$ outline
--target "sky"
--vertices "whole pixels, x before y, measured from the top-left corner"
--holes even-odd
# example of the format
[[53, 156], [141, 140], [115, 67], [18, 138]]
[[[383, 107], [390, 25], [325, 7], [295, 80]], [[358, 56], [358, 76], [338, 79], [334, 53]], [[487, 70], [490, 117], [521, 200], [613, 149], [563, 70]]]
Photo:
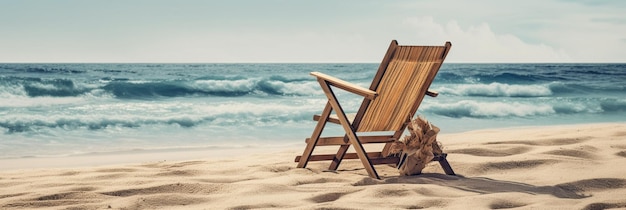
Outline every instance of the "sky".
[[194, 63], [231, 62], [380, 62], [391, 40], [397, 40], [402, 45], [441, 45], [450, 40], [453, 45], [446, 62], [492, 63], [545, 62], [626, 62], [626, 0], [436, 0], [257, 0], [53, 0], [0, 0], [0, 62], [122, 62]]

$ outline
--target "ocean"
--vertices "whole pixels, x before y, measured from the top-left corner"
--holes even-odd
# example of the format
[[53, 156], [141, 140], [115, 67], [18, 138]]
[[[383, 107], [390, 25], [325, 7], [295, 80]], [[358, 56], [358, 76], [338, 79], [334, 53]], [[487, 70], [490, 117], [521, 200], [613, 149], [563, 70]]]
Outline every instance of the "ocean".
[[[0, 64], [0, 158], [40, 157], [77, 155], [98, 153], [180, 149], [222, 149], [300, 145], [304, 148], [304, 139], [309, 137], [315, 125], [311, 115], [321, 112], [326, 102], [325, 96], [309, 72], [317, 70], [368, 88], [379, 64], [236, 64], [19, 64]], [[453, 133], [471, 130], [509, 127], [608, 122], [626, 122], [626, 64], [466, 64], [444, 63], [430, 89], [440, 92], [437, 98], [426, 97], [417, 112], [439, 127], [442, 133]], [[338, 91], [342, 105], [347, 112], [357, 111], [362, 99], [349, 93]], [[341, 134], [340, 126], [332, 126], [325, 134]]]

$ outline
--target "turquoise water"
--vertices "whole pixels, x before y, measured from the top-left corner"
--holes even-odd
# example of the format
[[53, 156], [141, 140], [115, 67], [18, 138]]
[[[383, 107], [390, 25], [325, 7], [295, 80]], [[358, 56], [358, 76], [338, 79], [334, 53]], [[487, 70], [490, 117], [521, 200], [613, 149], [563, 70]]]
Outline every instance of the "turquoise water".
[[[105, 152], [159, 149], [192, 148], [228, 148], [274, 146], [301, 144], [313, 129], [312, 115], [320, 112], [326, 101], [316, 81], [308, 73], [312, 71], [319, 71], [368, 87], [379, 64], [0, 64], [0, 158], [39, 156], [53, 156]], [[439, 98], [425, 98], [418, 112], [442, 129], [443, 134], [478, 129], [517, 126], [626, 121], [626, 64], [444, 64], [430, 89], [440, 92]], [[362, 99], [349, 93], [338, 92], [346, 111], [356, 111]], [[341, 128], [330, 128], [329, 133], [340, 133]]]

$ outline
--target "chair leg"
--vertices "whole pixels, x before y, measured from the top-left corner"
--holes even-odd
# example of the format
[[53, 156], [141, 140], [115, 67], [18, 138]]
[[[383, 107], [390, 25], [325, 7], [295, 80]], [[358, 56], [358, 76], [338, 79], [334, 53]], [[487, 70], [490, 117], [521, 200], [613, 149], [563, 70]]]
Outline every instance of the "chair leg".
[[332, 110], [332, 106], [328, 103], [327, 103], [322, 113], [322, 115], [317, 124], [305, 149], [297, 166], [299, 168], [305, 168], [314, 149], [324, 128]]
[[330, 105], [337, 115], [338, 118], [347, 135], [350, 142], [353, 146], [358, 156], [369, 175], [373, 178], [380, 179], [372, 163], [362, 145], [358, 139], [354, 129], [346, 116], [344, 111], [330, 87], [330, 84], [323, 80], [319, 79], [318, 80], [325, 94], [329, 100]]
[[441, 156], [440, 160], [438, 161], [442, 167], [444, 171], [447, 175], [456, 175], [449, 163], [448, 164], [447, 158], [447, 154], [445, 153], [444, 152]]
[[356, 136], [352, 130], [352, 136], [350, 136], [350, 140], [352, 145], [354, 145], [354, 148], [358, 156], [367, 172], [368, 172], [369, 176], [376, 179], [380, 179], [371, 161], [367, 155], [367, 152], [366, 152]]
[[389, 155], [392, 144], [393, 143], [385, 143], [385, 144], [381, 153], [383, 157], [388, 157]]
[[341, 145], [335, 157], [332, 161], [329, 167], [329, 170], [337, 170], [337, 169], [339, 166], [350, 145]]

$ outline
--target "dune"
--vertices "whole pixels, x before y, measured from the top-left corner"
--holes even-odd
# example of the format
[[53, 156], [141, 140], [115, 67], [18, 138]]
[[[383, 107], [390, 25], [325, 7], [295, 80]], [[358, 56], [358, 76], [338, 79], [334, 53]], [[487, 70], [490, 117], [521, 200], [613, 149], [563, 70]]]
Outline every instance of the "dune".
[[[440, 135], [438, 139], [444, 146], [450, 163], [458, 176], [446, 176], [438, 164], [432, 162], [423, 170], [423, 174], [414, 176], [400, 176], [394, 166], [382, 165], [376, 166], [381, 176], [380, 180], [370, 178], [358, 160], [345, 160], [337, 171], [326, 171], [328, 162], [311, 162], [306, 169], [296, 168], [293, 159], [304, 148], [284, 148], [280, 150], [248, 152], [202, 158], [198, 155], [188, 160], [179, 160], [165, 153], [143, 154], [152, 157], [157, 157], [159, 161], [119, 155], [135, 163], [120, 162], [116, 164], [105, 162], [98, 166], [84, 165], [85, 160], [101, 160], [95, 157], [80, 156], [59, 158], [46, 158], [49, 162], [83, 159], [79, 165], [68, 166], [4, 169], [0, 171], [0, 209], [257, 209], [413, 209], [434, 208], [457, 209], [593, 209], [626, 208], [626, 123], [591, 124], [495, 129]], [[24, 164], [24, 159], [3, 160], [2, 164]]]

